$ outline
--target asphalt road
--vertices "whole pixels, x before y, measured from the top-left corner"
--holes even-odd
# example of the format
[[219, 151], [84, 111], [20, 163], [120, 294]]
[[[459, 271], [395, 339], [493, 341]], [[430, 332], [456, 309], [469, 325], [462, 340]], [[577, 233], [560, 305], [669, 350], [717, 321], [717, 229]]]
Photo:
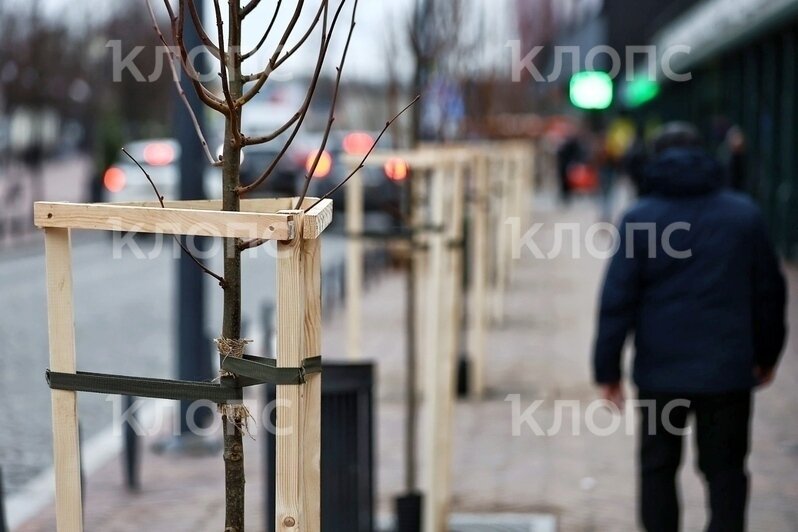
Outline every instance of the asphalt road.
[[[172, 377], [175, 360], [176, 259], [168, 237], [160, 252], [155, 238], [137, 239], [145, 256], [137, 257], [130, 245], [115, 257], [113, 240], [107, 235], [98, 233], [76, 233], [73, 246], [77, 365], [79, 370], [157, 377]], [[49, 390], [45, 382], [44, 371], [48, 364], [48, 350], [43, 243], [27, 242], [24, 247], [3, 250], [0, 254], [0, 398], [6, 420], [0, 433], [0, 460], [7, 492], [13, 492], [52, 463]], [[262, 306], [275, 298], [275, 260], [267, 245], [249, 254], [243, 265], [243, 302], [245, 323], [253, 324], [260, 320]], [[100, 395], [81, 394], [79, 401], [82, 436], [85, 441], [111, 424], [113, 404]], [[216, 337], [221, 326], [221, 290], [209, 276], [206, 287], [209, 294], [205, 328], [208, 338]], [[323, 265], [326, 272], [341, 268], [344, 255], [343, 237], [333, 231], [324, 236]], [[221, 271], [219, 257], [209, 259], [216, 271]]]

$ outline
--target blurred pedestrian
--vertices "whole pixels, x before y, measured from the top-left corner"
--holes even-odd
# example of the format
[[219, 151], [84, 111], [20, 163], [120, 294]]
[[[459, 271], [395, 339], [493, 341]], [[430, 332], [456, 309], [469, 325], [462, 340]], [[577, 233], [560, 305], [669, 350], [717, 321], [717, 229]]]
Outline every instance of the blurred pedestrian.
[[596, 131], [593, 141], [593, 157], [592, 164], [598, 171], [599, 200], [601, 212], [600, 219], [607, 222], [611, 220], [612, 216], [612, 195], [614, 190], [616, 169], [618, 160], [611, 139], [610, 134], [603, 130]]
[[683, 430], [692, 414], [698, 453], [698, 466], [708, 485], [709, 532], [744, 531], [748, 490], [747, 461], [753, 388], [771, 382], [785, 339], [785, 283], [760, 210], [745, 196], [723, 188], [724, 174], [721, 166], [702, 149], [698, 133], [690, 124], [675, 123], [664, 126], [653, 142], [653, 159], [644, 170], [646, 196], [626, 213], [620, 225], [621, 244], [608, 269], [601, 297], [598, 328], [593, 361], [595, 377], [604, 398], [620, 406], [623, 402], [622, 375], [622, 350], [628, 334], [633, 332], [635, 348], [633, 377], [641, 403], [639, 511], [643, 527], [649, 532], [679, 530], [679, 507], [676, 477], [681, 460]]
[[565, 204], [569, 204], [572, 194], [572, 188], [569, 178], [569, 174], [573, 166], [583, 160], [583, 153], [581, 143], [578, 135], [568, 136], [558, 150], [557, 155], [558, 174], [560, 189], [560, 195], [561, 201]]
[[726, 172], [728, 186], [734, 190], [742, 192], [746, 192], [747, 188], [746, 171], [746, 145], [744, 133], [739, 126], [732, 126], [727, 133], [722, 148], [722, 158]]
[[634, 139], [623, 155], [622, 164], [623, 169], [634, 186], [635, 192], [638, 196], [643, 194], [642, 185], [643, 187], [643, 173], [648, 157], [645, 141], [645, 132], [643, 126], [638, 124]]

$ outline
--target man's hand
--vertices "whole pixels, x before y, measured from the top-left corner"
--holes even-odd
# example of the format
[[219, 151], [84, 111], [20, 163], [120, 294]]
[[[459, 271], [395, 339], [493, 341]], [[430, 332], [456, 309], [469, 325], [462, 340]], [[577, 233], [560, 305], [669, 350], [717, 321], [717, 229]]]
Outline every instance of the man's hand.
[[612, 403], [617, 406], [619, 410], [622, 410], [625, 402], [623, 388], [621, 382], [615, 382], [617, 383], [603, 384], [599, 384], [601, 398]]
[[775, 367], [767, 368], [757, 367], [754, 368], [754, 375], [757, 380], [759, 387], [765, 387], [771, 384], [775, 378], [776, 372]]

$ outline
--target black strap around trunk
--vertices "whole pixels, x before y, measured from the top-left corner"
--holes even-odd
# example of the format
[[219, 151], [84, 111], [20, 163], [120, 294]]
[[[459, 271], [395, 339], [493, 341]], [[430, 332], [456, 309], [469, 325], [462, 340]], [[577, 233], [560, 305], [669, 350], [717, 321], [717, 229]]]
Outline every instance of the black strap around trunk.
[[305, 383], [307, 375], [321, 372], [322, 368], [321, 357], [306, 358], [300, 368], [277, 368], [275, 359], [243, 355], [244, 358], [225, 357], [221, 362], [222, 369], [235, 374], [236, 379], [229, 379], [235, 386], [226, 385], [228, 378], [223, 378], [221, 383], [212, 383], [135, 377], [84, 372], [64, 373], [46, 370], [46, 378], [50, 388], [62, 390], [178, 400], [209, 400], [220, 404], [243, 399], [242, 387], [261, 384], [286, 385], [299, 385]]

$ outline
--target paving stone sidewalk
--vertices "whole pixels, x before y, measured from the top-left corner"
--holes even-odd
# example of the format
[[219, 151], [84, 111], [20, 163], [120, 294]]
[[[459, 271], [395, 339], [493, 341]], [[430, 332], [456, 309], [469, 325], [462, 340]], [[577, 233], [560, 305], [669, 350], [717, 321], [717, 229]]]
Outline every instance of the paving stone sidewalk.
[[[590, 381], [589, 357], [596, 297], [604, 265], [601, 259], [565, 255], [549, 260], [537, 260], [527, 253], [518, 261], [506, 301], [506, 321], [489, 334], [488, 398], [481, 402], [468, 400], [457, 403], [454, 422], [453, 510], [459, 513], [512, 512], [557, 514], [561, 532], [636, 531], [634, 503], [635, 488], [634, 437], [619, 431], [607, 436], [590, 435], [582, 418], [576, 421], [581, 433], [575, 435], [568, 417], [563, 420], [563, 429], [552, 435], [537, 436], [529, 427], [513, 436], [511, 395], [517, 394], [523, 408], [540, 399], [545, 401], [535, 412], [535, 419], [544, 430], [552, 427], [556, 399], [581, 402], [583, 412], [595, 393]], [[222, 527], [222, 465], [219, 457], [176, 459], [147, 452], [143, 458], [142, 491], [131, 495], [122, 488], [121, 465], [113, 461], [88, 479], [86, 493], [86, 529], [91, 532], [164, 531], [218, 532]], [[798, 403], [798, 339], [792, 337], [776, 384], [757, 395], [751, 460], [752, 486], [749, 530], [756, 532], [786, 532], [798, 529], [798, 427], [794, 420]], [[401, 403], [404, 346], [401, 338], [404, 288], [401, 274], [389, 272], [376, 282], [364, 299], [364, 350], [379, 362], [377, 461], [380, 513], [391, 512], [393, 498], [402, 491], [403, 413]], [[551, 249], [554, 233], [552, 222], [593, 223], [597, 218], [596, 210], [586, 200], [563, 210], [543, 200], [535, 205], [534, 220], [546, 222], [536, 241], [543, 251]], [[688, 451], [682, 472], [685, 531], [701, 531], [705, 518], [701, 481], [694, 471], [692, 453]], [[259, 442], [248, 441], [247, 445], [248, 493], [248, 518], [252, 530], [262, 530]], [[341, 312], [324, 324], [324, 356], [343, 358], [345, 320]], [[28, 532], [53, 530], [53, 509], [49, 508], [18, 530]], [[791, 290], [790, 323], [798, 326], [798, 269], [788, 269]], [[607, 412], [596, 412], [597, 425], [606, 426], [611, 420]]]

